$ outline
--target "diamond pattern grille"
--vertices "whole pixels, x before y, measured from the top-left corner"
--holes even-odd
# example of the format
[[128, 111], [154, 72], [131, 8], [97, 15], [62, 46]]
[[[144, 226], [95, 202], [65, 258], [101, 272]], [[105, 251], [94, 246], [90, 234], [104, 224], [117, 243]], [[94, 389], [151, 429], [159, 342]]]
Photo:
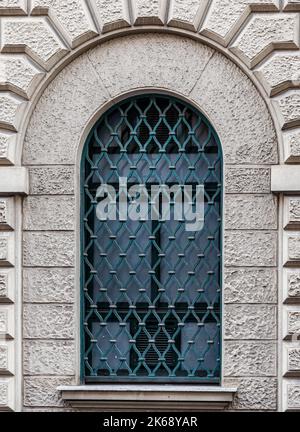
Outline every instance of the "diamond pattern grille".
[[[187, 382], [219, 383], [220, 377], [221, 256], [222, 200], [222, 156], [218, 139], [213, 129], [205, 118], [193, 108], [178, 100], [160, 95], [148, 95], [130, 99], [120, 103], [103, 116], [95, 126], [88, 139], [83, 158], [82, 219], [83, 353], [83, 374], [86, 382], [125, 381], [162, 382], [166, 381]], [[111, 184], [117, 191], [120, 177], [128, 177], [128, 186], [142, 184], [149, 188], [153, 185], [205, 185], [205, 225], [203, 230], [198, 232], [186, 232], [185, 221], [121, 221], [99, 221], [96, 216], [96, 208], [99, 202], [95, 195], [100, 184]]]

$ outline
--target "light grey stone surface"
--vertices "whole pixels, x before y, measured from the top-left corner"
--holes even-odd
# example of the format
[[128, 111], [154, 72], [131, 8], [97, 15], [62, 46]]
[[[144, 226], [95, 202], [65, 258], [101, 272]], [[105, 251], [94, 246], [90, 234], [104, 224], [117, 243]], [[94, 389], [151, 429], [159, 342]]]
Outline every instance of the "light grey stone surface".
[[21, 53], [25, 51], [29, 54], [42, 66], [48, 70], [67, 53], [67, 49], [55, 32], [44, 18], [4, 18], [2, 21], [2, 45], [4, 53], [12, 51]]
[[287, 48], [295, 48], [299, 47], [299, 34], [298, 19], [297, 14], [291, 14], [287, 15], [283, 14], [253, 14], [246, 26], [232, 45], [230, 49], [250, 67], [254, 67], [276, 47]]
[[75, 221], [75, 201], [74, 197], [68, 196], [54, 196], [42, 197], [32, 196], [25, 199], [23, 208], [24, 216], [24, 230], [41, 231], [65, 231], [74, 229]]
[[31, 14], [40, 14], [42, 15], [47, 11], [51, 17], [67, 36], [72, 47], [75, 47], [89, 39], [97, 34], [96, 30], [87, 8], [86, 2], [82, 0], [64, 0], [63, 2], [60, 0], [33, 0], [31, 3]]
[[39, 70], [30, 62], [26, 56], [22, 55], [15, 56], [7, 55], [0, 55], [0, 88], [3, 89], [4, 88], [12, 91], [26, 98], [30, 98], [34, 90], [39, 83], [42, 78], [44, 74]]
[[167, 13], [167, 0], [154, 0], [150, 1], [146, 0], [133, 0], [133, 7], [134, 23], [135, 25], [156, 24], [160, 25], [164, 23]]
[[297, 409], [298, 412], [300, 408], [300, 385], [290, 384], [292, 385], [288, 385], [288, 408], [291, 409]]
[[277, 229], [278, 225], [277, 221], [278, 207], [277, 197], [268, 195], [225, 195], [225, 223], [226, 229], [235, 230], [258, 230]]
[[70, 305], [44, 305], [24, 304], [24, 338], [29, 339], [72, 339], [74, 336], [74, 327], [75, 323], [74, 318], [74, 308]]
[[253, 231], [250, 232], [246, 231], [227, 231], [225, 234], [225, 266], [229, 267], [233, 266], [258, 267], [275, 267], [277, 263], [277, 236], [276, 232], [265, 232], [261, 231], [257, 232]]
[[38, 341], [25, 341], [23, 354], [24, 358], [24, 374], [33, 376], [38, 375], [50, 375], [71, 376], [75, 375], [75, 363], [76, 353], [74, 341]]
[[101, 27], [103, 32], [111, 31], [119, 28], [126, 27], [130, 26], [130, 16], [128, 6], [128, 2], [125, 0], [116, 0], [112, 1], [108, 0], [93, 0], [95, 1], [90, 3], [95, 14], [98, 18]]
[[31, 303], [73, 303], [75, 296], [75, 270], [66, 268], [61, 269], [57, 268], [50, 269], [34, 268], [23, 270], [23, 293], [24, 302]]
[[251, 12], [251, 10], [276, 10], [279, 4], [279, 0], [213, 0], [205, 21], [201, 31], [200, 32], [225, 45], [228, 43], [241, 24]]
[[289, 311], [288, 314], [288, 324], [287, 322], [288, 328], [288, 334], [291, 335], [299, 335], [300, 333], [300, 310], [299, 312], [295, 311]]
[[277, 410], [277, 380], [274, 378], [267, 377], [269, 378], [253, 378], [231, 379], [230, 380], [226, 379], [226, 382], [230, 387], [235, 385], [239, 388], [233, 404], [233, 409], [249, 411], [255, 410], [262, 411], [266, 410], [275, 411]]
[[[102, 45], [100, 56], [98, 47], [92, 50], [87, 54], [111, 96], [116, 96], [124, 92], [136, 88], [155, 87], [168, 89], [187, 96], [192, 90], [214, 52], [213, 50], [195, 41], [191, 41], [185, 37], [163, 36], [159, 34], [151, 34], [146, 36], [137, 35], [123, 38], [121, 44], [113, 40]], [[151, 57], [151, 64], [148, 62]], [[177, 62], [179, 57], [181, 61]]]
[[1, 0], [0, 5], [0, 15], [25, 15], [27, 11], [27, 4], [26, 0]]
[[300, 373], [300, 348], [292, 348], [288, 349], [288, 370], [291, 371]]
[[299, 87], [300, 83], [300, 55], [298, 51], [287, 54], [283, 52], [277, 53], [260, 68], [255, 72], [256, 75], [261, 81], [269, 95], [274, 95], [281, 91], [293, 86]]
[[207, 0], [204, 0], [200, 2], [197, 0], [175, 0], [171, 3], [171, 7], [169, 13], [169, 19], [168, 24], [172, 26], [177, 26], [197, 31], [202, 18], [203, 14], [206, 10], [208, 4]]
[[0, 345], [0, 373], [8, 370], [8, 347], [4, 345]]
[[73, 267], [75, 258], [75, 249], [74, 233], [64, 232], [59, 233], [57, 232], [46, 232], [42, 233], [38, 232], [24, 232], [23, 239], [23, 263], [25, 267]]
[[224, 321], [225, 339], [230, 340], [247, 340], [251, 339], [256, 340], [267, 340], [276, 339], [277, 335], [277, 325], [276, 306], [266, 305], [226, 305], [225, 308]]
[[[227, 303], [271, 303], [277, 303], [277, 271], [274, 269], [264, 269], [258, 268], [254, 269], [232, 268], [225, 268], [224, 285], [224, 301]], [[300, 283], [300, 275], [299, 277], [299, 285]]]
[[13, 165], [15, 161], [15, 142], [16, 134], [8, 131], [5, 131], [0, 133], [0, 166], [3, 165]]
[[8, 290], [7, 283], [8, 285], [8, 277], [6, 273], [0, 273], [0, 301], [7, 296]]
[[270, 169], [266, 168], [243, 168], [235, 167], [229, 166], [231, 167], [227, 167], [225, 174], [225, 192], [235, 194], [242, 193], [269, 193], [271, 188], [271, 174]]
[[300, 261], [300, 235], [294, 233], [287, 236], [287, 257], [285, 260], [285, 264], [288, 265], [295, 265], [299, 263]]
[[6, 407], [8, 403], [8, 382], [6, 381], [2, 381], [0, 378], [0, 408]]
[[292, 163], [296, 162], [296, 163], [300, 161], [300, 133], [298, 129], [297, 130], [290, 132], [285, 133], [283, 136], [284, 141], [284, 145], [285, 161], [288, 163]]
[[279, 97], [273, 102], [276, 110], [278, 111], [279, 115], [280, 122], [283, 129], [300, 125], [300, 91], [292, 90]]
[[276, 376], [276, 342], [264, 342], [226, 341], [224, 345], [224, 363], [225, 376], [230, 377], [252, 377]]
[[292, 10], [296, 10], [299, 11], [300, 9], [300, 2], [297, 0], [284, 0], [284, 10], [288, 11]]
[[74, 195], [74, 168], [69, 166], [65, 166], [61, 167], [57, 166], [58, 167], [33, 167], [29, 169], [30, 183], [30, 195]]
[[58, 407], [65, 406], [65, 403], [61, 400], [59, 392], [56, 390], [58, 386], [67, 385], [71, 385], [75, 382], [71, 378], [67, 378], [59, 377], [61, 378], [45, 377], [29, 377], [24, 379], [24, 405], [28, 407]]
[[300, 298], [300, 271], [298, 270], [289, 270], [287, 273], [288, 295], [289, 297], [297, 299], [298, 298]]
[[2, 92], [0, 95], [0, 127], [14, 131], [18, 130], [20, 121], [25, 107], [24, 101], [9, 93]]

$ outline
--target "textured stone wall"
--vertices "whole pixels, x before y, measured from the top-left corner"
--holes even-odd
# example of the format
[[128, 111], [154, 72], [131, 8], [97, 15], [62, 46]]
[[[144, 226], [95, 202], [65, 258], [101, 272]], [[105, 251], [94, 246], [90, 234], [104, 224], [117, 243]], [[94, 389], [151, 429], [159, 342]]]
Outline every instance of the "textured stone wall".
[[[15, 359], [20, 357], [21, 335], [14, 332], [14, 326], [21, 318], [14, 313], [20, 309], [22, 288], [27, 311], [36, 305], [37, 316], [49, 304], [69, 310], [74, 302], [74, 243], [74, 165], [78, 162], [75, 150], [84, 128], [91, 116], [107, 101], [123, 92], [145, 86], [165, 88], [190, 98], [203, 108], [219, 133], [223, 145], [226, 165], [226, 209], [225, 292], [231, 307], [237, 306], [240, 318], [244, 307], [250, 320], [272, 321], [277, 298], [276, 266], [278, 257], [283, 259], [279, 281], [282, 317], [279, 336], [285, 340], [279, 366], [285, 376], [279, 408], [295, 410], [300, 407], [297, 355], [293, 351], [295, 343], [285, 333], [290, 313], [299, 311], [300, 272], [299, 241], [299, 195], [281, 197], [280, 203], [284, 218], [284, 235], [279, 234], [284, 253], [276, 254], [277, 201], [270, 193], [270, 165], [300, 163], [300, 82], [299, 23], [300, 1], [294, 0], [128, 0], [32, 0], [2, 0], [0, 5], [1, 44], [0, 61], [0, 178], [2, 166], [21, 166], [24, 137], [31, 112], [43, 89], [60, 68], [81, 50], [87, 51], [91, 44], [100, 44], [118, 31], [120, 35], [140, 30], [148, 34], [146, 47], [139, 43], [140, 36], [104, 43], [100, 59], [96, 48], [87, 54], [83, 64], [77, 60], [59, 75], [64, 88], [73, 88], [68, 91], [56, 89], [58, 80], [49, 85], [31, 118], [22, 160], [30, 174], [30, 197], [24, 202], [24, 288], [20, 282], [21, 268], [17, 253], [21, 246], [21, 237], [14, 224], [19, 209], [13, 196], [17, 191], [11, 186], [12, 193], [5, 196], [0, 189], [0, 312], [2, 328], [10, 328], [10, 338], [1, 342], [0, 387], [0, 409], [22, 409], [16, 397], [21, 391], [15, 385]], [[230, 369], [228, 380], [239, 382], [240, 391], [234, 406], [238, 409], [276, 409], [276, 381], [270, 366], [271, 377], [265, 377], [264, 371], [233, 377]], [[56, 407], [61, 404], [51, 389], [55, 389], [58, 379], [47, 372], [48, 388], [41, 377], [32, 375], [34, 361], [25, 360], [26, 368], [25, 405], [32, 409], [39, 406]], [[148, 31], [149, 26], [158, 32], [171, 31], [185, 33], [176, 46], [176, 55], [172, 56], [172, 43], [160, 36], [159, 43]], [[217, 52], [186, 38], [189, 34], [201, 41], [209, 41], [220, 52], [225, 51], [258, 85], [261, 96], [240, 69]], [[278, 336], [268, 328], [260, 328], [264, 353], [275, 352], [273, 342]], [[30, 356], [37, 352], [34, 333], [29, 325], [24, 350]], [[244, 347], [248, 337], [246, 333], [225, 335], [230, 345], [238, 338]], [[61, 339], [57, 331], [51, 347], [45, 345], [45, 352], [56, 352], [55, 343], [71, 341]], [[271, 118], [262, 98], [269, 106], [278, 135], [277, 142]], [[65, 116], [66, 106], [72, 106], [72, 115]], [[240, 247], [242, 241], [249, 245], [248, 252]], [[54, 249], [57, 243], [62, 244], [58, 254]], [[32, 393], [46, 386], [39, 396]], [[42, 110], [46, 102], [52, 109]], [[70, 372], [70, 364], [61, 368]], [[253, 313], [254, 306], [257, 302], [260, 306]], [[149, 58], [154, 71], [149, 71]], [[65, 380], [73, 379], [63, 374]]]
[[[155, 34], [129, 36], [106, 42], [76, 59], [55, 78], [42, 95], [32, 115], [24, 142], [23, 165], [28, 166], [30, 177], [30, 196], [24, 200], [23, 264], [24, 268], [24, 337], [25, 409], [60, 409], [63, 405], [55, 388], [60, 384], [75, 382], [75, 338], [79, 330], [74, 309], [74, 300], [78, 286], [75, 280], [75, 219], [75, 198], [79, 192], [74, 183], [75, 174], [78, 170], [78, 148], [90, 119], [109, 101], [136, 88], [163, 88], [185, 96], [202, 108], [218, 130], [223, 147], [226, 170], [225, 223], [225, 321], [224, 366], [225, 384], [242, 386], [234, 404], [235, 409], [277, 410], [277, 355], [276, 351], [277, 329], [277, 253], [278, 201], [270, 192], [270, 165], [277, 163], [277, 143], [271, 118], [266, 106], [253, 84], [234, 64], [212, 49], [185, 37]], [[232, 103], [232, 97], [244, 94], [243, 99]]]

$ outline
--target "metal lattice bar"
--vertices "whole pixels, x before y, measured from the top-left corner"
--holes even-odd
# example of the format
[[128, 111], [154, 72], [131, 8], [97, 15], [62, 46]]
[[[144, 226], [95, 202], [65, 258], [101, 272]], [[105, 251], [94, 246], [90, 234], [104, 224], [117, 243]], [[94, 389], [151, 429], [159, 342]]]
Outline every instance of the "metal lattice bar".
[[[202, 114], [181, 101], [162, 95], [144, 95], [121, 102], [102, 117], [91, 132], [85, 148], [82, 166], [82, 298], [83, 332], [82, 342], [83, 358], [82, 372], [85, 382], [121, 381], [220, 383], [221, 310], [222, 220], [222, 156], [220, 143], [214, 130]], [[189, 185], [194, 191], [195, 185], [203, 184], [205, 197], [205, 218], [204, 229], [198, 232], [186, 232], [184, 220], [133, 220], [99, 220], [96, 216], [96, 208], [99, 202], [96, 191], [101, 184], [112, 185], [117, 190], [116, 201], [120, 199], [121, 192], [117, 186], [121, 177], [127, 178], [129, 186], [144, 185], [149, 190], [156, 185]]]

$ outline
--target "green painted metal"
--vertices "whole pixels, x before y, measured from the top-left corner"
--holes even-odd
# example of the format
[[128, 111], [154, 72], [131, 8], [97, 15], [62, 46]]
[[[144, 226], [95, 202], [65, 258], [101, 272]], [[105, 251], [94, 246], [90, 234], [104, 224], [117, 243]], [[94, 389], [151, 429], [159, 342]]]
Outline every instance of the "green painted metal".
[[[86, 383], [109, 382], [190, 382], [196, 384], [219, 384], [221, 375], [221, 328], [222, 234], [223, 164], [221, 147], [217, 134], [206, 118], [194, 108], [182, 101], [168, 96], [152, 94], [127, 99], [110, 109], [97, 123], [89, 135], [84, 149], [81, 168], [81, 303], [82, 321], [81, 354], [81, 380]], [[99, 202], [95, 195], [100, 184], [110, 184], [117, 188], [120, 176], [128, 178], [128, 185], [145, 184], [148, 189], [157, 184], [205, 185], [205, 225], [202, 231], [190, 233], [185, 230], [185, 221], [99, 221], [96, 216], [96, 208]]]

